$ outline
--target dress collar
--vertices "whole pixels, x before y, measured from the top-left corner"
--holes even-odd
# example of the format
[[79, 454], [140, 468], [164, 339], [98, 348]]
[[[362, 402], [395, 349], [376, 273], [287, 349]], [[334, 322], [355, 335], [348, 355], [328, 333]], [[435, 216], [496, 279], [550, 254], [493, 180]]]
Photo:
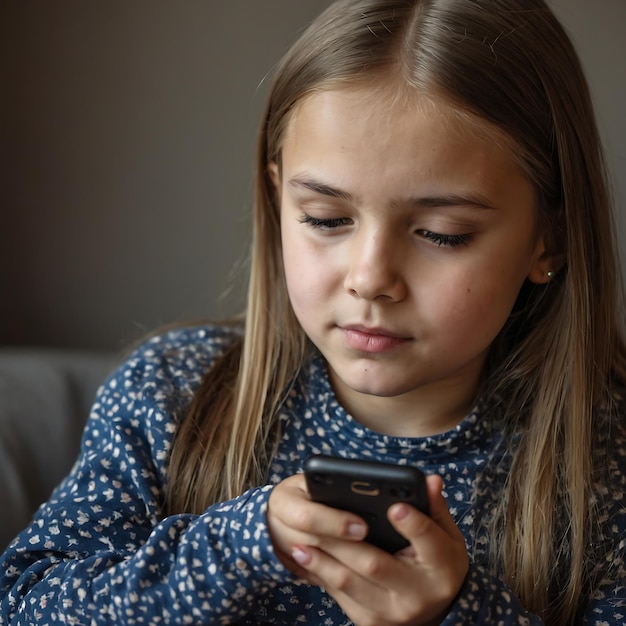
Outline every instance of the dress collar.
[[360, 424], [339, 404], [329, 380], [326, 362], [320, 354], [316, 352], [304, 370], [306, 380], [304, 394], [308, 396], [307, 409], [304, 413], [307, 431], [312, 437], [321, 439], [322, 453], [337, 454], [337, 450], [353, 450], [363, 457], [383, 458], [388, 455], [390, 462], [398, 463], [398, 457], [407, 459], [408, 464], [427, 459], [429, 463], [453, 456], [475, 453], [478, 448], [484, 450], [493, 436], [494, 430], [484, 406], [479, 402], [457, 426], [443, 433], [425, 437], [397, 437], [376, 432]]

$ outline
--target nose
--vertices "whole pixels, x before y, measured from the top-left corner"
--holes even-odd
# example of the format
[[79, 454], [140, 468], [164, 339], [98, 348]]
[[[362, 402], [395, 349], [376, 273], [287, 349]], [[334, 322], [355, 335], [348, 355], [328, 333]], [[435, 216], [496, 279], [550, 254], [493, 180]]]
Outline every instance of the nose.
[[406, 297], [407, 289], [403, 276], [402, 255], [398, 242], [392, 234], [379, 233], [355, 235], [350, 251], [349, 265], [344, 282], [344, 287], [351, 295], [368, 300], [378, 300], [401, 301]]

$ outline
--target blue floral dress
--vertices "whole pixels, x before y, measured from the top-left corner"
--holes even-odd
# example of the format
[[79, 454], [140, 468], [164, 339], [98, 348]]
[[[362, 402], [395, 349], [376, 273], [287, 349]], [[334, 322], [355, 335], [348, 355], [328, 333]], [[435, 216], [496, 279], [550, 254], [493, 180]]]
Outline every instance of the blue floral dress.
[[[464, 535], [472, 561], [467, 579], [443, 624], [541, 624], [541, 619], [526, 612], [507, 585], [486, 571], [487, 546], [483, 512], [496, 500], [506, 477], [507, 453], [499, 453], [501, 434], [485, 407], [478, 406], [455, 429], [437, 436], [416, 439], [385, 436], [362, 427], [338, 404], [328, 380], [324, 361], [318, 354], [306, 365], [280, 412], [282, 439], [265, 484], [250, 490], [233, 500], [212, 505], [201, 515], [182, 514], [163, 518], [162, 506], [168, 454], [173, 435], [206, 371], [233, 338], [233, 330], [206, 326], [175, 330], [149, 340], [109, 377], [99, 390], [84, 433], [81, 452], [75, 467], [0, 558], [0, 625], [9, 624], [285, 624], [346, 625], [351, 623], [332, 597], [294, 577], [277, 559], [268, 532], [265, 513], [272, 486], [300, 469], [307, 456], [318, 453], [415, 465], [425, 472], [441, 475], [450, 512]], [[625, 500], [626, 448], [622, 432], [613, 432], [614, 455], [607, 461], [611, 483], [598, 488], [604, 492], [602, 516], [611, 556], [605, 576], [592, 591], [582, 624], [626, 624], [625, 554], [626, 512]], [[498, 469], [487, 482], [475, 480], [489, 462]]]

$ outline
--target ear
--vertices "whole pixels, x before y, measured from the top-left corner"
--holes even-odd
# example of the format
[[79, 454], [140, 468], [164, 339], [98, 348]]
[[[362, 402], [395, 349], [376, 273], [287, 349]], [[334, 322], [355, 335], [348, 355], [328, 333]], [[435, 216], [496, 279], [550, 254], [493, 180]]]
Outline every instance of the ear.
[[278, 165], [275, 161], [271, 161], [268, 165], [267, 171], [270, 179], [274, 188], [276, 200], [280, 205], [281, 197], [281, 180], [280, 169]]
[[563, 262], [561, 255], [549, 252], [546, 248], [545, 241], [542, 236], [537, 243], [527, 277], [530, 282], [537, 284], [545, 284], [549, 282], [561, 266]]

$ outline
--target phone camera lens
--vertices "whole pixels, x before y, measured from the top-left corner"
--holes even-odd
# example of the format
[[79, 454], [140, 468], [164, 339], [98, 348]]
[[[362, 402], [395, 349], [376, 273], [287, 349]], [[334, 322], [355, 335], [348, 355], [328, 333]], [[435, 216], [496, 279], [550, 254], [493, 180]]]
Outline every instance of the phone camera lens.
[[315, 483], [321, 485], [332, 485], [333, 481], [331, 477], [327, 475], [321, 474], [315, 473], [317, 474], [313, 474], [312, 478]]

